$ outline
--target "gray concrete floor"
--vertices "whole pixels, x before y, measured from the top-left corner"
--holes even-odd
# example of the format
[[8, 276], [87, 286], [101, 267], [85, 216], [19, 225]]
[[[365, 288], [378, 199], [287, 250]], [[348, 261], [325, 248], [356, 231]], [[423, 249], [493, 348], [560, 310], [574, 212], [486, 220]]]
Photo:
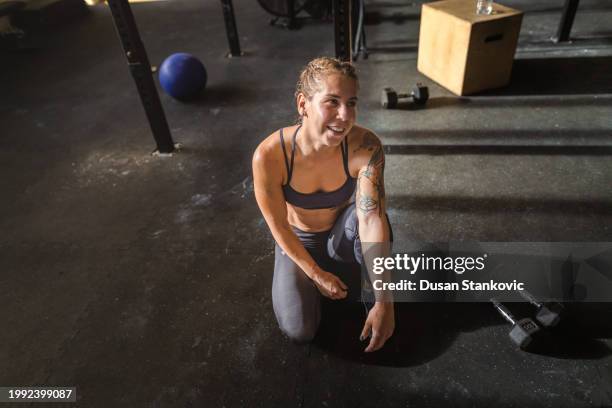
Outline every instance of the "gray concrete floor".
[[[604, 304], [570, 305], [565, 327], [545, 351], [531, 354], [516, 350], [506, 336], [508, 329], [487, 304], [398, 304], [397, 333], [382, 353], [364, 356], [357, 338], [363, 313], [351, 303], [330, 312], [315, 343], [308, 347], [291, 344], [277, 330], [270, 294], [274, 244], [253, 198], [250, 165], [251, 152], [264, 136], [294, 120], [292, 93], [298, 70], [312, 56], [333, 54], [332, 25], [315, 21], [292, 33], [266, 25], [269, 17], [255, 2], [236, 1], [238, 25], [245, 58], [225, 59], [227, 48], [219, 2], [177, 1], [133, 4], [133, 9], [152, 64], [158, 64], [172, 52], [192, 52], [205, 62], [210, 77], [206, 92], [196, 103], [184, 104], [160, 95], [175, 139], [186, 147], [171, 158], [152, 158], [153, 140], [105, 5], [93, 8], [90, 16], [44, 37], [40, 50], [1, 54], [0, 139], [1, 187], [0, 288], [0, 385], [75, 385], [82, 407], [297, 406], [612, 406], [611, 308]], [[612, 9], [606, 1], [583, 1], [574, 28], [575, 43], [554, 48], [547, 40], [556, 30], [561, 2], [509, 1], [505, 4], [526, 10], [512, 83], [505, 89], [459, 99], [415, 71], [420, 2], [371, 2], [368, 40], [372, 52], [368, 60], [358, 62], [362, 86], [359, 122], [375, 130], [387, 145], [389, 212], [398, 239], [509, 241], [612, 241], [612, 165], [607, 154], [576, 154], [571, 150], [521, 154], [452, 149], [457, 145], [612, 145], [612, 52], [609, 23]], [[379, 92], [384, 85], [404, 89], [418, 80], [430, 86], [431, 102], [426, 110], [382, 111], [378, 105]], [[431, 154], [414, 146], [445, 146], [441, 154]]]

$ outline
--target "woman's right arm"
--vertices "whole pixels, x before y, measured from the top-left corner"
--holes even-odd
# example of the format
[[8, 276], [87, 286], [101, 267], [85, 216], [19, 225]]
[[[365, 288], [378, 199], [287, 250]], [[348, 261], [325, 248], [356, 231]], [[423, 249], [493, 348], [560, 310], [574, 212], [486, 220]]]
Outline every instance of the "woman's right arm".
[[287, 219], [287, 209], [282, 189], [282, 169], [284, 165], [263, 142], [256, 150], [252, 161], [253, 171], [254, 189], [256, 200], [266, 222], [276, 242], [282, 249], [296, 264], [316, 285], [324, 296], [334, 299], [344, 298], [346, 294], [346, 287], [342, 281], [334, 275], [321, 269], [304, 247], [292, 229]]

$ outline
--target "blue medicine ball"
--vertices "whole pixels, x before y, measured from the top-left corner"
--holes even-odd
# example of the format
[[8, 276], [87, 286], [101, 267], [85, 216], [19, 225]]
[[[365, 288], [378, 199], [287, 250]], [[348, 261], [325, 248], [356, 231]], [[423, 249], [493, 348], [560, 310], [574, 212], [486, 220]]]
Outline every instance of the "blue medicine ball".
[[193, 97], [205, 88], [207, 80], [207, 72], [202, 62], [192, 55], [187, 53], [175, 53], [166, 58], [163, 62], [159, 70], [159, 79], [161, 86], [166, 93], [175, 98], [181, 100], [185, 100]]

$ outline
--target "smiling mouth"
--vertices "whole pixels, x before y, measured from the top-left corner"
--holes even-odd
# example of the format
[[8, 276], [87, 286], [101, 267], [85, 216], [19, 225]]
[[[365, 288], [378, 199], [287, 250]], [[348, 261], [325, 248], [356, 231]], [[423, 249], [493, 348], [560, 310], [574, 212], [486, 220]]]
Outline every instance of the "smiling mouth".
[[328, 126], [327, 125], [327, 129], [331, 130], [334, 134], [339, 135], [343, 134], [345, 130], [345, 128], [344, 127]]

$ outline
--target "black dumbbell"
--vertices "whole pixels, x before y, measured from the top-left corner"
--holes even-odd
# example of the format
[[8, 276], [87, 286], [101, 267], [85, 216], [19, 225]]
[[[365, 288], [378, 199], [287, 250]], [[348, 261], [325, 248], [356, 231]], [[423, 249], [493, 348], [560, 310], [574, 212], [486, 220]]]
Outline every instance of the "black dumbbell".
[[491, 301], [495, 307], [506, 320], [513, 324], [513, 326], [509, 334], [509, 336], [514, 343], [518, 345], [522, 349], [526, 349], [534, 338], [532, 337], [540, 331], [539, 327], [533, 320], [526, 318], [517, 321], [507, 308], [495, 299], [493, 298]]
[[388, 109], [392, 109], [396, 108], [400, 99], [412, 98], [414, 104], [420, 106], [424, 106], [427, 101], [429, 97], [428, 88], [419, 83], [412, 89], [410, 94], [398, 94], [393, 88], [389, 87], [383, 89], [381, 96], [381, 104], [383, 108]]
[[525, 290], [519, 291], [520, 295], [530, 303], [538, 308], [537, 313], [535, 317], [537, 321], [545, 327], [549, 328], [555, 326], [559, 323], [563, 307], [560, 303], [554, 302], [548, 302], [542, 303], [538, 301], [535, 297]]

